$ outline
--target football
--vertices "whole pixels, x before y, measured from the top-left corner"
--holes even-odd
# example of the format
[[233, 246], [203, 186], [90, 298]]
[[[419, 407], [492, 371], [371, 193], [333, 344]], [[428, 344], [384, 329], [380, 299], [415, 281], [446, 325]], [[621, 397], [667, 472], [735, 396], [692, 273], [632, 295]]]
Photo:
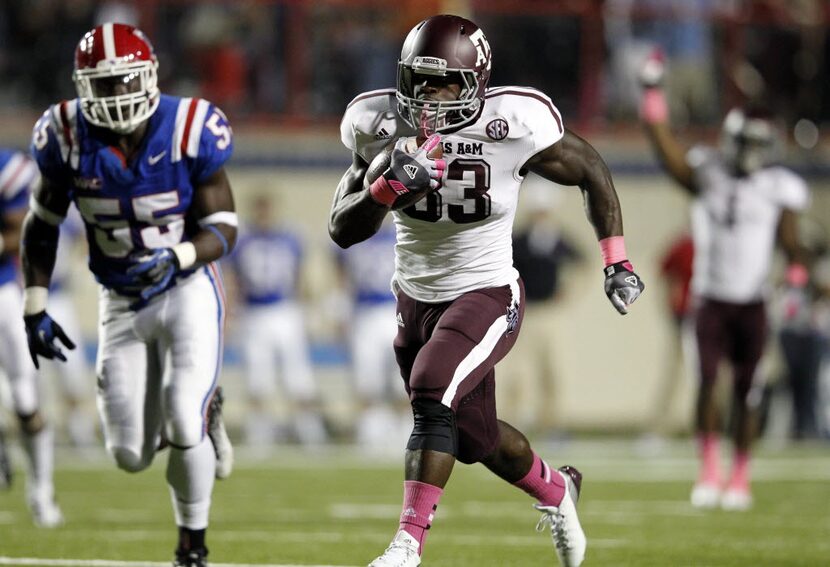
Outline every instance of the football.
[[[375, 157], [369, 165], [366, 175], [366, 181], [370, 184], [376, 180], [390, 165], [391, 154], [395, 146], [394, 140]], [[429, 194], [433, 190], [427, 190], [418, 192], [405, 194], [398, 197], [392, 205], [392, 210], [398, 210], [411, 206]], [[420, 136], [418, 137], [409, 137], [407, 140], [406, 150], [413, 153], [426, 139]], [[437, 159], [443, 157], [443, 152], [442, 145], [439, 143], [428, 155], [432, 158]]]

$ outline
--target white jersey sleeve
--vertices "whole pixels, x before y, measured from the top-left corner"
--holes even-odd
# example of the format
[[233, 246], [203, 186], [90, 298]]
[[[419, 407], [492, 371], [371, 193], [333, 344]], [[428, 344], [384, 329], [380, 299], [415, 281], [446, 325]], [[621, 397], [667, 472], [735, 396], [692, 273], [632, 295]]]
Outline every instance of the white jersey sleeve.
[[395, 89], [382, 89], [363, 93], [354, 98], [348, 105], [341, 122], [340, 129], [342, 143], [351, 151], [357, 154], [368, 163], [384, 148], [399, 137], [416, 135], [414, 131], [395, 113]]
[[[558, 142], [564, 136], [564, 125], [560, 113], [547, 95], [533, 88], [511, 86], [498, 88], [488, 91], [485, 104], [498, 105], [498, 112], [512, 127], [515, 132], [507, 132], [508, 137], [521, 135], [524, 153], [518, 156], [519, 169], [532, 156]], [[495, 129], [498, 118], [488, 123], [486, 130], [488, 137], [497, 138], [498, 134]], [[517, 132], [516, 126], [522, 126]]]
[[770, 168], [770, 175], [777, 176], [776, 184], [778, 188], [777, 197], [782, 208], [797, 211], [803, 211], [810, 205], [810, 194], [806, 183], [802, 178], [792, 171], [783, 167]]

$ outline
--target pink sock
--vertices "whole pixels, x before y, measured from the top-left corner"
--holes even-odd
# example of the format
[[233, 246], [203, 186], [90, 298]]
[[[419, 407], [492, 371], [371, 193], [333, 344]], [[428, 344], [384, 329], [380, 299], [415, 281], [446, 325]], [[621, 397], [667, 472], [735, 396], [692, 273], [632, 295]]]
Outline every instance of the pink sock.
[[561, 502], [564, 496], [566, 488], [566, 482], [558, 471], [550, 468], [538, 455], [534, 453], [534, 459], [530, 470], [525, 477], [515, 483], [515, 485], [536, 499], [541, 505], [548, 506], [558, 506]]
[[405, 531], [418, 540], [419, 544], [419, 555], [422, 553], [426, 532], [430, 527], [439, 500], [444, 490], [436, 486], [416, 481], [404, 481], [404, 497], [403, 508], [400, 518], [399, 529]]
[[701, 468], [699, 478], [699, 482], [707, 484], [720, 484], [719, 439], [717, 434], [713, 433], [702, 433], [698, 435], [698, 442], [701, 461]]
[[749, 461], [750, 459], [749, 452], [744, 450], [745, 451], [735, 451], [732, 474], [729, 484], [730, 488], [745, 489], [749, 489]]

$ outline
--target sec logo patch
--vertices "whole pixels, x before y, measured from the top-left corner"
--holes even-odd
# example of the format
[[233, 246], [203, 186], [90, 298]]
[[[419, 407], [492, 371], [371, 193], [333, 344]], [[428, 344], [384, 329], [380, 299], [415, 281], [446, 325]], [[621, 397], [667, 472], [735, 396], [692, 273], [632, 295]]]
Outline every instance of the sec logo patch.
[[494, 140], [502, 140], [507, 137], [509, 130], [508, 123], [503, 118], [498, 118], [489, 122], [486, 128], [486, 132], [489, 137]]

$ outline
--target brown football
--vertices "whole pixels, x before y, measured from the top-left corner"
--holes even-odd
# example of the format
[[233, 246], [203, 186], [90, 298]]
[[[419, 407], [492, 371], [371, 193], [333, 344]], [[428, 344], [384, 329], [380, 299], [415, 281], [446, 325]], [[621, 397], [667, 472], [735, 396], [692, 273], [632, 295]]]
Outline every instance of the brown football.
[[[395, 145], [395, 141], [392, 141], [375, 157], [369, 165], [366, 175], [366, 180], [370, 184], [376, 180], [389, 166], [391, 158], [391, 154]], [[398, 197], [393, 204], [391, 208], [397, 210], [411, 206], [429, 194], [433, 190], [427, 190], [418, 192], [405, 194]], [[425, 138], [420, 137], [416, 138], [409, 138], [407, 145], [407, 151], [413, 151], [424, 142]], [[440, 143], [429, 153], [429, 157], [436, 159], [443, 157], [442, 145]]]

